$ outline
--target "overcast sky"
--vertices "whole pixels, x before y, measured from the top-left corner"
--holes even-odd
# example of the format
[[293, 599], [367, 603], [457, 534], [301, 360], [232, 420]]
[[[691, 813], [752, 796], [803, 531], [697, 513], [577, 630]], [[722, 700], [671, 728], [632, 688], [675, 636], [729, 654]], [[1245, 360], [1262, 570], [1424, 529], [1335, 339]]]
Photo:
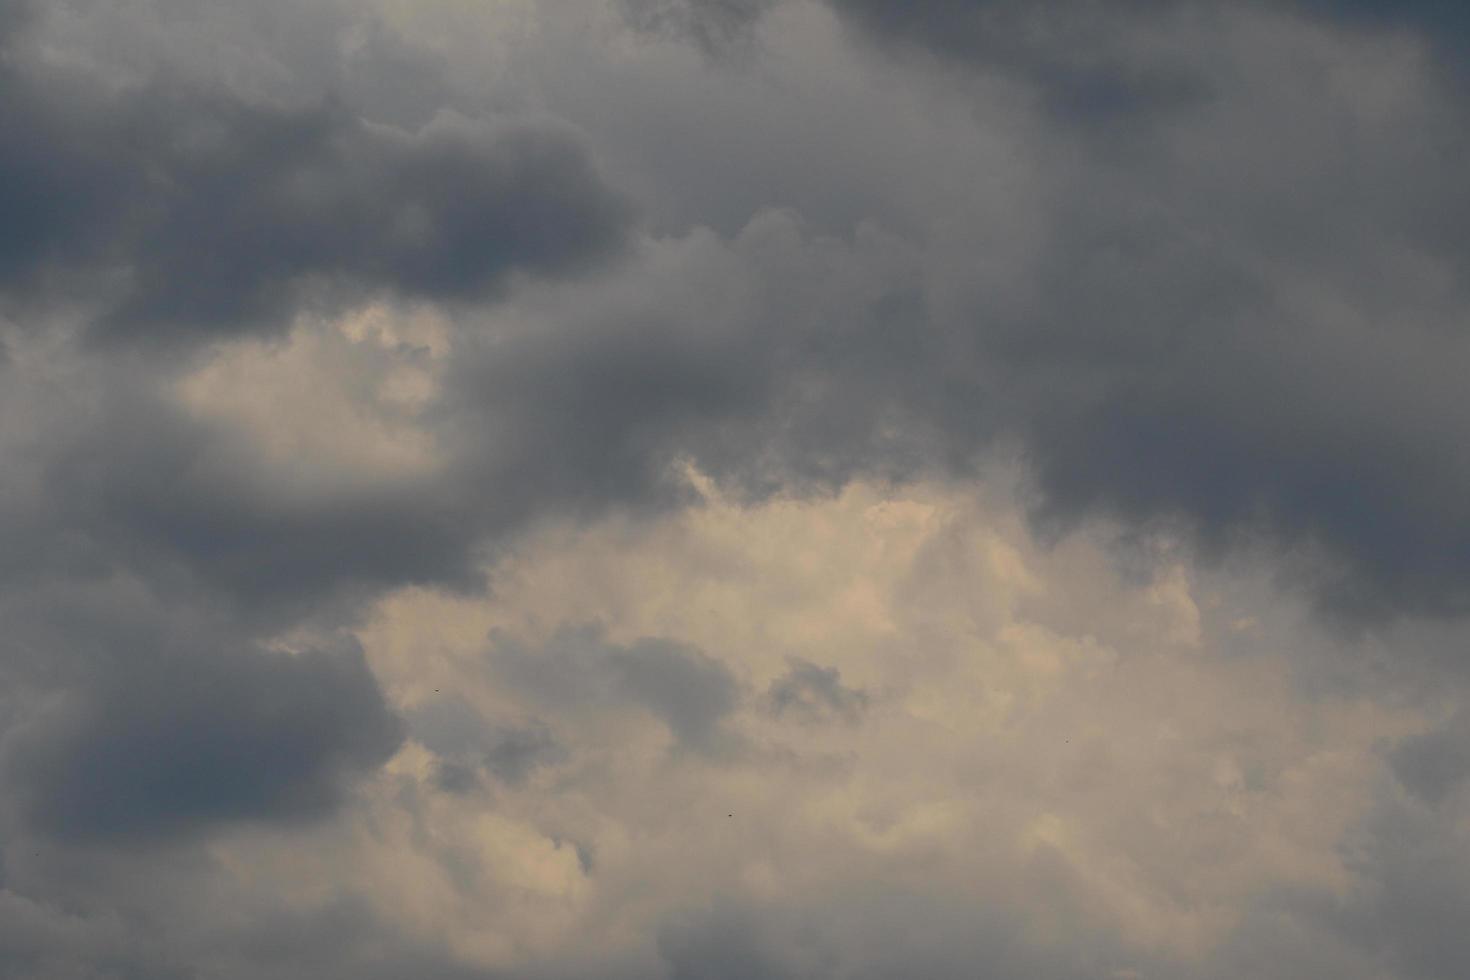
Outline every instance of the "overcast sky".
[[1460, 980], [1470, 960], [1470, 11], [1445, 0], [0, 0], [0, 978], [45, 980]]

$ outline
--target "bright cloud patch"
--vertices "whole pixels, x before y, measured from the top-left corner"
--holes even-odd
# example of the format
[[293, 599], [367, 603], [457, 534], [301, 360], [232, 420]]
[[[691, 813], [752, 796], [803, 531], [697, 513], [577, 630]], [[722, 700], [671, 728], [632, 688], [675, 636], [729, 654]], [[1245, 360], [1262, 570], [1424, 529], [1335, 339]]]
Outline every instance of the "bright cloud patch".
[[[438, 774], [461, 759], [459, 748], [424, 749], [407, 784], [450, 835], [469, 830], [449, 814], [493, 809], [582, 863], [557, 907], [566, 931], [546, 937], [561, 956], [617, 954], [678, 972], [683, 958], [758, 957], [777, 975], [801, 975], [809, 956], [836, 957], [858, 976], [882, 975], [891, 956], [927, 956], [957, 976], [967, 962], [1045, 971], [1070, 960], [1196, 976], [1249, 950], [1258, 902], [1304, 897], [1330, 905], [1375, 886], [1345, 854], [1382, 792], [1383, 741], [1421, 728], [1421, 715], [1365, 696], [1302, 699], [1286, 649], [1297, 640], [1287, 628], [1241, 638], [1229, 580], [1162, 565], [1152, 582], [1123, 580], [1095, 539], [1039, 552], [1015, 512], [930, 486], [899, 493], [859, 484], [833, 500], [742, 508], [716, 497], [670, 522], [547, 531], [502, 564], [487, 602], [410, 591], [385, 600], [362, 635], [380, 678], [410, 714], [463, 713], [466, 739], [484, 740], [473, 771], [447, 793]], [[497, 773], [492, 756], [507, 730], [539, 731], [550, 747], [529, 772]], [[495, 901], [518, 872], [481, 863], [462, 900]], [[443, 854], [486, 846], [475, 833], [435, 844]], [[486, 962], [530, 969], [548, 951]], [[673, 704], [698, 713], [697, 741]], [[1057, 611], [1108, 610], [1087, 622]]]

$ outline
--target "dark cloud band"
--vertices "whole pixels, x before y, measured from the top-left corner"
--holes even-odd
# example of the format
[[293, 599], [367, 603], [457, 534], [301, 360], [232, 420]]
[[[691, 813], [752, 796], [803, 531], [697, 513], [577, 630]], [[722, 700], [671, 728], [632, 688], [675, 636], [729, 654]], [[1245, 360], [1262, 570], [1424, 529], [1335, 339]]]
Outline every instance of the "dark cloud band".
[[413, 134], [369, 123], [337, 103], [297, 109], [249, 103], [231, 94], [160, 79], [138, 90], [110, 96], [77, 76], [0, 66], [0, 286], [22, 300], [58, 290], [86, 289], [102, 309], [97, 330], [111, 338], [210, 338], [252, 331], [278, 332], [300, 302], [386, 293], [443, 300], [483, 299], [515, 272], [556, 274], [574, 271], [617, 249], [630, 223], [628, 206], [601, 182], [583, 147], [564, 130], [525, 124], [489, 128], [444, 115]]

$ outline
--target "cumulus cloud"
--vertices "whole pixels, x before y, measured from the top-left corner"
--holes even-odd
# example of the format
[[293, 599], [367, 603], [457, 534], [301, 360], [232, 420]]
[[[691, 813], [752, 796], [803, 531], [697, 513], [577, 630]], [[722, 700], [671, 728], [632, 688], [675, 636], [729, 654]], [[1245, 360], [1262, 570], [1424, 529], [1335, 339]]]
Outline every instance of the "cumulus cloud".
[[[1462, 138], [1459, 94], [1442, 86], [1410, 34], [1380, 36], [1299, 19], [1293, 8], [1154, 3], [1033, 7], [1009, 3], [840, 4], [841, 15], [882, 41], [911, 39], [971, 66], [982, 77], [1017, 80], [1049, 112], [1064, 104], [1061, 152], [1081, 154], [1082, 169], [1063, 177], [1045, 237], [1028, 263], [1026, 288], [982, 291], [956, 282], [964, 303], [946, 328], [973, 344], [976, 372], [1000, 368], [986, 387], [1001, 392], [1035, 464], [1046, 515], [1064, 521], [1101, 510], [1139, 521], [1185, 518], [1212, 548], [1260, 532], [1303, 550], [1321, 548], [1335, 564], [1314, 586], [1335, 611], [1372, 619], [1405, 611], [1455, 614], [1464, 608], [1464, 517], [1449, 501], [1462, 498], [1456, 436], [1435, 445], [1425, 435], [1450, 417], [1451, 384], [1418, 356], [1458, 359], [1461, 345], [1438, 326], [1464, 299], [1447, 279], [1440, 299], [1415, 269], [1458, 267], [1465, 245], [1441, 220], [1464, 210], [1464, 197], [1435, 147]], [[1340, 410], [1336, 393], [1349, 390], [1371, 419]], [[1302, 57], [1324, 67], [1316, 82], [1301, 85]], [[1336, 118], [1366, 138], [1345, 143]], [[1370, 102], [1367, 85], [1398, 107]], [[1384, 290], [1407, 298], [1385, 307]]]
[[0, 172], [6, 175], [0, 206], [7, 230], [0, 242], [0, 284], [24, 296], [48, 285], [93, 287], [103, 308], [94, 330], [107, 337], [214, 337], [252, 330], [280, 331], [305, 291], [354, 294], [379, 290], [447, 300], [481, 297], [502, 285], [509, 274], [570, 272], [616, 249], [630, 219], [625, 204], [603, 183], [574, 134], [534, 122], [485, 126], [446, 112], [411, 133], [367, 121], [347, 106], [329, 101], [300, 108], [252, 102], [222, 87], [160, 76], [114, 93], [89, 77], [15, 59], [5, 70]]
[[52, 589], [9, 598], [5, 606], [11, 646], [2, 671], [9, 686], [24, 696], [5, 704], [4, 766], [9, 796], [30, 831], [65, 841], [104, 844], [172, 843], [223, 824], [307, 820], [332, 812], [357, 780], [388, 760], [402, 740], [401, 724], [387, 704], [355, 640], [288, 653], [254, 646], [226, 624], [151, 601], [137, 590], [124, 587], [93, 592]]
[[[652, 975], [887, 976], [905, 964], [927, 976], [971, 976], [977, 966], [1026, 975], [1230, 976], [1274, 943], [1267, 975], [1289, 962], [1296, 975], [1371, 975], [1372, 958], [1333, 908], [1373, 893], [1375, 878], [1354, 856], [1390, 790], [1382, 742], [1415, 737], [1423, 716], [1364, 697], [1301, 698], [1285, 650], [1308, 642], [1300, 612], [1241, 634], [1238, 603], [1263, 613], [1274, 604], [1238, 595], [1233, 577], [1204, 575], [1181, 586], [1199, 609], [1199, 649], [1181, 657], [1175, 610], [1157, 600], [1163, 585], [1120, 577], [1099, 538], [1047, 553], [1028, 540], [1021, 516], [930, 490], [902, 500], [866, 485], [822, 504], [774, 500], [753, 509], [724, 498], [635, 532], [615, 523], [538, 535], [487, 600], [408, 592], [386, 603], [364, 641], [381, 675], [434, 711], [422, 672], [496, 719], [530, 711], [555, 732], [565, 754], [495, 804], [587, 855], [585, 886], [559, 900], [576, 921], [596, 921], [631, 889], [652, 899], [643, 935]], [[675, 646], [740, 668], [745, 695], [705, 714], [745, 741], [745, 752], [711, 759], [669, 751], [669, 736], [607, 663], [655, 630]], [[772, 717], [771, 692], [833, 688], [869, 693], [863, 713], [844, 724], [812, 695], [816, 716], [792, 707]], [[485, 647], [486, 631], [523, 634], [508, 666], [504, 642]], [[604, 623], [599, 637], [557, 625], [580, 616]], [[415, 666], [425, 632], [438, 636], [432, 664]], [[684, 684], [680, 696], [690, 712], [709, 702]], [[1278, 914], [1290, 928], [1267, 936]]]
[[1148, 0], [1102, 3], [659, 0], [230, 4], [207, 0], [0, 1], [0, 973], [22, 977], [1111, 977], [1449, 977], [1464, 974], [1466, 702], [1470, 553], [1465, 258], [1463, 18], [1448, 5]]
[[58, 709], [59, 717], [38, 719], [16, 747], [35, 826], [69, 839], [168, 838], [197, 826], [234, 819], [293, 818], [325, 813], [337, 800], [342, 777], [374, 768], [390, 756], [401, 736], [358, 652], [334, 654], [310, 652], [296, 655], [267, 653], [232, 658], [175, 656], [153, 664], [145, 653], [128, 659], [124, 677], [109, 678], [99, 691], [82, 693], [79, 704]]

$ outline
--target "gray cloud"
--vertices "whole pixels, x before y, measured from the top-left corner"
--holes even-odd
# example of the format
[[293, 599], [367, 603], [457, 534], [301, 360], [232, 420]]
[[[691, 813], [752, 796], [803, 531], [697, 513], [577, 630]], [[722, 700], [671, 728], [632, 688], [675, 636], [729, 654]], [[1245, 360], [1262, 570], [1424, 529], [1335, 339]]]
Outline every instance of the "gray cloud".
[[[998, 440], [1019, 446], [1036, 479], [1039, 525], [1053, 531], [1101, 514], [1138, 526], [1184, 526], [1212, 556], [1264, 540], [1292, 558], [1290, 573], [1336, 618], [1370, 624], [1403, 615], [1458, 616], [1470, 608], [1470, 516], [1457, 390], [1467, 362], [1455, 327], [1468, 302], [1454, 275], [1470, 253], [1460, 227], [1470, 205], [1453, 163], [1464, 151], [1461, 97], [1410, 55], [1372, 69], [1404, 84], [1399, 111], [1375, 115], [1348, 82], [1298, 78], [1299, 63], [1245, 47], [1262, 31], [1280, 39], [1314, 29], [1270, 9], [1180, 9], [1156, 19], [1153, 5], [873, 4], [842, 5], [843, 15], [885, 36], [910, 36], [980, 61], [1036, 90], [1050, 115], [1075, 77], [1078, 97], [1043, 145], [1044, 214], [1033, 250], [1017, 260], [1000, 245], [930, 244], [930, 279], [918, 303], [900, 304], [897, 288], [871, 311], [871, 332], [791, 328], [759, 342], [786, 346], [728, 389], [768, 391], [762, 405], [781, 422], [743, 454], [788, 464], [763, 477], [800, 486], [800, 466], [827, 459], [831, 476], [940, 467], [961, 475]], [[1161, 102], [1131, 81], [1120, 89], [1087, 77], [1127, 65], [1133, 80], [1184, 73]], [[691, 440], [694, 455], [714, 471], [750, 475], [751, 464], [727, 466], [707, 441]], [[1328, 36], [1365, 58], [1375, 49], [1356, 32]], [[1021, 270], [1000, 282], [988, 271], [1015, 262]]]
[[1470, 725], [1461, 712], [1450, 724], [1407, 740], [1398, 746], [1390, 757], [1393, 774], [1410, 792], [1431, 805], [1442, 803], [1470, 778]]
[[625, 646], [607, 642], [596, 629], [564, 629], [542, 649], [530, 649], [506, 637], [500, 638], [490, 656], [497, 675], [551, 709], [565, 713], [577, 709], [595, 711], [628, 706], [639, 708], [665, 725], [679, 747], [706, 754], [724, 751], [735, 744], [723, 724], [740, 699], [738, 683], [725, 665], [686, 645], [650, 638]]
[[[94, 401], [87, 407], [72, 405], [31, 419], [32, 433], [47, 444], [14, 469], [0, 499], [13, 517], [0, 528], [8, 555], [0, 565], [0, 576], [18, 587], [57, 576], [102, 577], [121, 571], [150, 577], [160, 589], [206, 602], [225, 602], [275, 622], [308, 614], [319, 601], [412, 580], [464, 585], [478, 581], [473, 540], [467, 540], [450, 490], [421, 480], [395, 481], [336, 494], [290, 492], [239, 439], [188, 415], [175, 403], [144, 390], [134, 370], [87, 371]], [[52, 400], [14, 374], [16, 396], [26, 390], [38, 393], [34, 405]]]
[[776, 0], [620, 0], [623, 12], [633, 27], [646, 32], [667, 33], [691, 40], [709, 54], [718, 54], [745, 38], [761, 15], [776, 5]]
[[16, 63], [3, 66], [5, 84], [0, 99], [0, 205], [0, 287], [31, 301], [38, 290], [88, 287], [104, 310], [96, 328], [106, 337], [219, 337], [251, 330], [281, 331], [299, 303], [375, 291], [446, 300], [481, 298], [501, 287], [510, 273], [571, 273], [617, 249], [631, 218], [626, 204], [603, 184], [575, 136], [551, 126], [525, 123], [490, 127], [444, 115], [411, 133], [367, 122], [344, 105], [330, 101], [297, 109], [249, 102], [222, 88], [163, 78], [110, 95], [88, 78]]
[[[849, 0], [833, 6], [838, 12], [888, 39], [914, 39], [947, 52], [969, 54], [987, 51], [1015, 23], [1013, 19], [1022, 12], [1022, 6], [1007, 0]], [[1373, 27], [1398, 26], [1421, 30], [1434, 39], [1455, 38], [1469, 25], [1463, 7], [1452, 0], [1411, 0], [1405, 3], [1381, 4], [1366, 0], [1265, 0], [1258, 6], [1312, 14], [1355, 25]], [[1032, 25], [1049, 24], [1066, 28], [1068, 19], [1074, 25], [1103, 23], [1114, 17], [1167, 16], [1180, 11], [1191, 13], [1208, 11], [1212, 3], [1187, 0], [1125, 0], [1105, 5], [1070, 0], [1038, 14]]]
[[18, 34], [25, 26], [32, 14], [30, 4], [21, 0], [3, 0], [0, 4], [0, 52], [13, 35]]
[[150, 648], [109, 651], [110, 659], [93, 665], [84, 686], [71, 690], [60, 706], [24, 726], [9, 763], [36, 829], [72, 841], [168, 841], [221, 823], [302, 819], [326, 814], [339, 800], [350, 779], [376, 768], [397, 748], [402, 735], [357, 647], [285, 655], [266, 651]]
[[869, 697], [865, 691], [848, 687], [842, 683], [840, 672], [836, 667], [824, 667], [796, 658], [791, 658], [789, 671], [771, 683], [766, 696], [776, 716], [790, 715], [805, 722], [819, 722], [834, 719], [850, 723], [857, 722], [868, 707]]
[[1470, 962], [1470, 943], [1456, 922], [1456, 911], [1470, 899], [1470, 865], [1464, 858], [1464, 832], [1455, 824], [1463, 819], [1463, 809], [1435, 811], [1384, 791], [1344, 848], [1359, 880], [1351, 894], [1334, 902], [1321, 895], [1295, 903], [1292, 917], [1362, 955], [1382, 963], [1395, 976], [1432, 980], [1459, 975]]
[[[185, 901], [175, 908], [163, 904], [164, 919], [121, 917], [114, 912], [104, 915], [67, 915], [13, 893], [0, 891], [0, 960], [11, 975], [56, 980], [102, 976], [124, 980], [173, 980], [198, 975], [201, 969], [227, 980], [268, 977], [278, 980], [361, 977], [382, 980], [410, 976], [436, 980], [490, 980], [503, 974], [465, 965], [400, 933], [357, 902], [339, 901], [309, 915], [292, 914], [265, 904], [234, 909], [234, 922], [211, 921], [209, 913]], [[181, 925], [215, 936], [207, 946], [181, 935]]]
[[1120, 129], [1196, 109], [1211, 96], [1210, 80], [1184, 51], [1133, 43], [1137, 29], [1177, 14], [1178, 0], [1128, 0], [1104, 5], [1080, 1], [1040, 6], [1004, 0], [921, 0], [915, 3], [856, 0], [832, 5], [835, 11], [887, 46], [936, 53], [944, 58], [973, 63], [989, 71], [1013, 74], [1034, 85], [1054, 119], [1115, 133]]
[[[1463, 38], [1463, 16], [1447, 4], [618, 1], [637, 28], [686, 38], [706, 52], [770, 43], [761, 59], [681, 57], [665, 45], [610, 44], [579, 3], [221, 17], [139, 29], [129, 55], [90, 51], [133, 6], [0, 2], [0, 971], [25, 976], [1458, 977], [1468, 958], [1454, 915], [1470, 893], [1463, 853], [1464, 714], [1367, 759], [1319, 737], [1275, 738], [1256, 713], [1305, 719], [1284, 729], [1405, 729], [1400, 686], [1462, 697], [1454, 622], [1427, 653], [1409, 633], [1380, 632], [1394, 670], [1334, 688], [1321, 648], [1354, 672], [1368, 646], [1220, 600], [1208, 558], [1244, 553], [1315, 599], [1332, 624], [1454, 618], [1470, 611], [1465, 93], [1445, 57]], [[676, 567], [709, 580], [710, 622], [737, 622], [731, 638], [613, 640], [688, 625], [705, 607], [669, 609], [658, 577], [589, 585], [569, 573], [567, 606], [624, 604], [627, 621], [547, 639], [502, 632], [471, 657], [466, 689], [383, 691], [355, 642], [320, 639], [358, 628], [365, 636], [388, 603], [462, 600], [547, 524], [631, 517], [617, 532], [701, 504], [683, 469], [691, 462], [714, 486], [714, 521], [754, 504], [806, 505], [858, 480], [967, 486], [998, 456], [1017, 457], [1034, 527], [1053, 540], [1098, 518], [1183, 536], [1179, 572], [1100, 614], [995, 539], [962, 539], [881, 597], [869, 581], [803, 606], [814, 572], [739, 587], [730, 567], [760, 560], [663, 524], [665, 549], [703, 552]], [[648, 186], [676, 202], [669, 231], [636, 230], [633, 210], [598, 172], [605, 149], [647, 142]], [[451, 668], [459, 624], [405, 619], [382, 676]], [[764, 630], [815, 636], [871, 618], [868, 646], [770, 665]], [[1363, 768], [1385, 766], [1370, 820], [1353, 824], [1336, 862], [1315, 821], [1359, 804]], [[1166, 625], [1158, 690], [1103, 695]], [[915, 533], [927, 506], [863, 514], [832, 548], [866, 547], [889, 519]], [[259, 80], [322, 59], [287, 99]], [[996, 716], [983, 753], [949, 727]], [[1200, 722], [1159, 702], [1239, 703]], [[494, 612], [544, 638], [540, 605]], [[919, 692], [869, 712], [871, 689]], [[1116, 734], [1135, 709], [1164, 719]]]
[[[667, 922], [660, 936], [660, 950], [676, 980], [745, 980], [749, 978], [882, 978], [899, 973], [945, 980], [977, 976], [1019, 976], [1061, 980], [1127, 974], [1128, 955], [1085, 927], [1085, 916], [1070, 908], [1060, 912], [1079, 929], [1071, 950], [1049, 949], [1026, 942], [1023, 924], [1012, 920], [1008, 910], [993, 908], [968, 912], [936, 897], [900, 887], [877, 891], [822, 896], [821, 903], [759, 904], [728, 897]], [[1167, 957], [1146, 964], [1169, 969]]]
[[[1370, 237], [1387, 229], [1425, 262], [1455, 262], [1463, 253], [1444, 217], [1463, 205], [1458, 181], [1426, 137], [1443, 108], [1428, 104], [1426, 120], [1380, 121], [1381, 138], [1352, 148], [1290, 124], [1296, 108], [1263, 105], [1271, 79], [1241, 77], [1223, 54], [1190, 67], [1215, 94], [1189, 112], [1148, 113], [1154, 135], [1124, 155], [1084, 137], [1079, 169], [1062, 168], [1043, 217], [1048, 230], [1024, 275], [1000, 292], [916, 274], [909, 263], [963, 269], [988, 257], [931, 247], [908, 255], [836, 254], [827, 240], [788, 241], [769, 218], [735, 244], [735, 265], [712, 274], [707, 286], [747, 290], [747, 308], [721, 312], [652, 280], [639, 303], [555, 307], [534, 331], [502, 326], [456, 337], [449, 388], [433, 416], [454, 464], [433, 479], [285, 509], [196, 468], [182, 485], [162, 476], [216, 441], [216, 434], [167, 418], [146, 427], [148, 450], [107, 428], [53, 466], [55, 485], [90, 488], [65, 520], [93, 522], [107, 538], [160, 544], [217, 587], [243, 595], [316, 596], [403, 582], [473, 583], [480, 543], [548, 514], [660, 509], [684, 501], [670, 465], [689, 456], [726, 483], [758, 493], [833, 488], [857, 473], [907, 477], [938, 469], [962, 476], [1000, 438], [1020, 439], [1044, 496], [1037, 516], [1059, 528], [1098, 512], [1137, 522], [1184, 520], [1213, 552], [1260, 533], [1327, 564], [1301, 572], [1327, 609], [1368, 621], [1404, 614], [1455, 614], [1465, 607], [1467, 517], [1451, 401], [1460, 353], [1439, 326], [1462, 301], [1453, 290], [1415, 310], [1412, 279]], [[473, 294], [515, 263], [446, 230], [454, 261], [426, 261], [354, 221], [391, 221], [369, 187], [459, 188], [457, 174], [510, 172], [507, 201], [600, 201], [599, 190], [539, 154], [578, 161], [566, 143], [516, 132], [489, 140], [443, 122], [414, 137], [392, 136], [333, 109], [286, 113], [231, 104], [216, 112], [156, 111], [163, 118], [218, 117], [224, 154], [164, 170], [238, 180], [240, 212], [268, 216], [279, 202], [243, 203], [275, 185], [246, 178], [236, 162], [294, 145], [285, 184], [331, 172], [319, 224], [308, 206], [260, 226], [302, 234], [302, 253], [261, 242], [258, 261], [182, 275], [206, 254], [157, 223], [158, 269], [176, 295], [135, 293], [105, 321], [120, 329], [135, 306], [154, 330], [197, 284], [230, 318], [259, 304], [279, 320], [305, 278], [362, 277], [399, 290], [451, 297]], [[1027, 14], [1003, 4], [933, 15], [984, 18], [988, 29], [1044, 38], [1051, 57], [1075, 62], [1098, 35], [1108, 58], [1128, 59], [1140, 43], [1141, 7], [1052, 12], [1057, 30], [1039, 30]], [[1312, 275], [1366, 321], [1336, 330], [1301, 305], [1286, 269]], [[1240, 128], [1241, 178], [1223, 179], [1198, 142]], [[1371, 306], [1403, 294], [1396, 316], [1416, 321], [1414, 344], [1394, 343]], [[1304, 140], [1290, 164], [1271, 169], [1269, 148], [1275, 138]], [[1200, 42], [1191, 25], [1171, 22], [1166, 54]], [[1335, 409], [1335, 384], [1350, 385], [1364, 417]], [[157, 453], [133, 480], [99, 480], [95, 471], [125, 472]], [[340, 254], [317, 241], [315, 228], [355, 243]], [[779, 261], [800, 263], [818, 278], [796, 285]], [[865, 17], [918, 17], [875, 7]], [[409, 190], [382, 199], [418, 206]], [[1360, 294], [1377, 272], [1376, 298]], [[232, 200], [227, 186], [207, 202]]]
[[1446, 67], [1460, 71], [1464, 45], [1470, 37], [1470, 19], [1463, 5], [1447, 0], [1418, 0], [1389, 4], [1374, 3], [1369, 0], [1286, 0], [1306, 14], [1328, 17], [1357, 28], [1369, 30], [1395, 29], [1419, 32], [1425, 40], [1439, 49]]
[[539, 767], [561, 760], [566, 754], [547, 726], [538, 724], [512, 725], [495, 724], [463, 700], [436, 692], [437, 697], [415, 710], [407, 717], [411, 734], [440, 757], [443, 776], [447, 786], [464, 789], [472, 785], [475, 771], [482, 770], [509, 784], [518, 784]]

